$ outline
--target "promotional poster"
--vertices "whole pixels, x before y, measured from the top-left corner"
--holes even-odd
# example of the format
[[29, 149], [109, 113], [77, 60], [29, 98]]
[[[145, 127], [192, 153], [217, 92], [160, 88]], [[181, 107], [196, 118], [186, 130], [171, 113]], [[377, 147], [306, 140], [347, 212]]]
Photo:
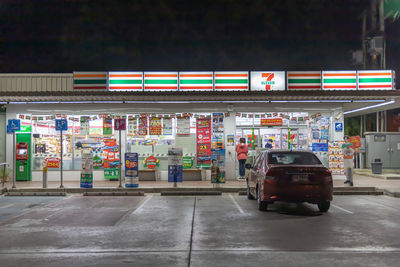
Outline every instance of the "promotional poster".
[[162, 133], [162, 129], [161, 118], [152, 117], [148, 120], [150, 120], [149, 131], [149, 135], [161, 135]]
[[211, 119], [209, 118], [198, 118], [196, 124], [197, 147], [197, 167], [210, 167], [211, 165]]
[[138, 163], [138, 153], [125, 153], [125, 178], [126, 188], [137, 188], [139, 185]]
[[172, 148], [172, 147], [168, 149], [168, 182], [182, 182], [183, 180], [183, 164], [182, 157], [183, 153], [182, 148]]

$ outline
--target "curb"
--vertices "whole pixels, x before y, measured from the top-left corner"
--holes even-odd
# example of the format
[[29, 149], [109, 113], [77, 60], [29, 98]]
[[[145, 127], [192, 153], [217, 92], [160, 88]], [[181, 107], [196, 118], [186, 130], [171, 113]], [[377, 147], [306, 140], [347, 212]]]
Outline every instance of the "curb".
[[214, 195], [222, 195], [222, 192], [220, 191], [163, 191], [162, 193], [161, 191], [161, 196], [197, 196]]
[[33, 196], [64, 196], [68, 195], [64, 192], [8, 192], [4, 195], [7, 196], [11, 196], [9, 197], [16, 196], [28, 196], [26, 197]]

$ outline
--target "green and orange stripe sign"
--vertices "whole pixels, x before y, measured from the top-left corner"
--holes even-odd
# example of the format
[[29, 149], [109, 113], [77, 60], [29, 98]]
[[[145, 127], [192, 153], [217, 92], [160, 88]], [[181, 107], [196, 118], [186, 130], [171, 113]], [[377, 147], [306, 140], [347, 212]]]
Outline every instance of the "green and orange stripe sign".
[[108, 87], [110, 91], [142, 91], [143, 89], [143, 73], [141, 72], [109, 72], [108, 77]]
[[144, 91], [178, 91], [178, 72], [145, 72], [144, 75]]
[[107, 86], [107, 72], [73, 72], [73, 86], [74, 90], [106, 90]]
[[323, 79], [323, 90], [357, 90], [356, 71], [323, 71], [322, 76], [323, 76], [322, 81]]
[[249, 86], [248, 87], [249, 81], [249, 75], [247, 71], [234, 71], [228, 72], [222, 71], [218, 71], [214, 73], [215, 89], [217, 91], [244, 91], [248, 90]]
[[213, 89], [213, 72], [180, 72], [179, 75], [179, 87], [180, 91], [212, 91]]
[[287, 86], [288, 90], [321, 90], [321, 71], [288, 71], [287, 74]]
[[358, 71], [358, 89], [361, 90], [392, 90], [393, 88], [393, 82], [392, 71], [390, 70], [372, 70], [370, 71]]

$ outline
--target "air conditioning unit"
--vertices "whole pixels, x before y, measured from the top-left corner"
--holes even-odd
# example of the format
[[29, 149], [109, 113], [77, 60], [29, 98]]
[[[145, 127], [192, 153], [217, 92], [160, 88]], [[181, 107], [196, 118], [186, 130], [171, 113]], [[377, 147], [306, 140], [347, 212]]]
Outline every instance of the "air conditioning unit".
[[380, 54], [383, 52], [384, 40], [383, 36], [377, 36], [370, 39], [369, 43], [369, 47], [368, 52], [371, 54]]

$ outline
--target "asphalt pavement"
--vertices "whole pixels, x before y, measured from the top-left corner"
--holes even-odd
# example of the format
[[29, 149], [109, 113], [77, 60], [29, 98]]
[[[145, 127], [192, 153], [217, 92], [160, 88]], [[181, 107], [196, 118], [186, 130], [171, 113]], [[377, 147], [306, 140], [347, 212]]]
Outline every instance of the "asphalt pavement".
[[280, 266], [397, 266], [400, 259], [400, 245], [398, 238], [400, 231], [400, 199], [386, 196], [335, 196], [330, 209], [327, 213], [320, 213], [316, 205], [279, 203], [269, 206], [266, 212], [258, 211], [254, 200], [235, 194], [224, 194], [220, 196], [164, 196], [149, 194], [145, 196], [111, 197], [85, 197], [78, 195], [63, 197], [0, 197], [0, 266], [210, 266], [253, 266], [257, 265]]

